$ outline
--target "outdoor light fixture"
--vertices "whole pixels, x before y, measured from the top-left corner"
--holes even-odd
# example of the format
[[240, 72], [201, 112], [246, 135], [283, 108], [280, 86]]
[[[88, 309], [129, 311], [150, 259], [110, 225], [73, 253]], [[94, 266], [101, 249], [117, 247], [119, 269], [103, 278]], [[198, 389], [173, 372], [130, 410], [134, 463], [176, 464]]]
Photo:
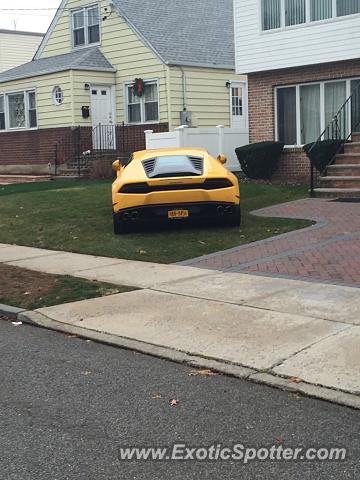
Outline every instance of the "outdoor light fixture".
[[226, 87], [229, 88], [230, 88], [231, 84], [231, 81], [227, 81], [226, 83]]
[[90, 84], [89, 83], [85, 83], [84, 86], [85, 91], [89, 91], [90, 89]]

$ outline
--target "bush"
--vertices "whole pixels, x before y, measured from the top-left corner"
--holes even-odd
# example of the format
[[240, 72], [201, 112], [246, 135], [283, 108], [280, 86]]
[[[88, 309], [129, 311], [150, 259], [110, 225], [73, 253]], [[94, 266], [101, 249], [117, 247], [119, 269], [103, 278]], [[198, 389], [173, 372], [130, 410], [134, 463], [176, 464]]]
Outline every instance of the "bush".
[[[328, 166], [330, 162], [338, 152], [341, 148], [343, 141], [341, 140], [324, 140], [315, 144], [314, 142], [308, 144], [304, 146], [304, 150], [309, 158], [311, 163], [320, 173]], [[315, 145], [314, 149], [311, 148]]]
[[284, 144], [279, 142], [268, 141], [248, 145], [237, 148], [235, 151], [243, 171], [246, 175], [248, 177], [252, 179], [268, 179], [276, 172], [279, 160], [284, 148]]
[[112, 165], [113, 161], [101, 159], [97, 159], [91, 162], [90, 161], [89, 170], [89, 177], [93, 179], [113, 179], [115, 175], [115, 173], [113, 169], [112, 170]]

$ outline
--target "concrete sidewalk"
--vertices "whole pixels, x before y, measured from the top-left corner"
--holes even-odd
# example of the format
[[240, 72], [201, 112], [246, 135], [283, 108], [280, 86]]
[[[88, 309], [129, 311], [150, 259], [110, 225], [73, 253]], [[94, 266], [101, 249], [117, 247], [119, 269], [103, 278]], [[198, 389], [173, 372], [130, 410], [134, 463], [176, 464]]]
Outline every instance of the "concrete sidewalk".
[[241, 377], [305, 393], [360, 408], [360, 290], [355, 288], [264, 277], [238, 273], [222, 273], [183, 266], [153, 264], [14, 246], [0, 245], [0, 262], [38, 271], [79, 277], [138, 287], [142, 290], [26, 312], [20, 317], [36, 324], [172, 359], [212, 368]]

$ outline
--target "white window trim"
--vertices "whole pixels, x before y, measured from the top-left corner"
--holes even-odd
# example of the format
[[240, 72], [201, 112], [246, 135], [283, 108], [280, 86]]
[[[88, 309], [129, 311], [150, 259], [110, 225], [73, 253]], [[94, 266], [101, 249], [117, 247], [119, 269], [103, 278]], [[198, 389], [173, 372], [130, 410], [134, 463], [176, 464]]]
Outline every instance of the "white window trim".
[[[0, 135], [1, 133], [32, 130], [38, 130], [39, 126], [38, 109], [37, 92], [36, 88], [29, 88], [24, 90], [4, 91], [0, 91], [0, 96], [4, 96], [5, 122], [5, 129], [0, 130]], [[9, 100], [9, 95], [13, 95], [15, 94], [24, 94], [25, 113], [25, 117], [26, 127], [10, 127]], [[29, 105], [28, 94], [31, 93], [35, 93], [36, 110], [37, 118], [37, 127], [30, 127]]]
[[[137, 125], [154, 124], [158, 124], [161, 122], [160, 99], [160, 84], [159, 79], [143, 79], [145, 85], [148, 84], [157, 84], [158, 102], [158, 120], [156, 121], [129, 122], [128, 107], [129, 102], [128, 91], [128, 87], [133, 85], [134, 83], [133, 81], [129, 81], [124, 83], [124, 89], [125, 111], [125, 125]], [[140, 103], [141, 107], [141, 119], [143, 120], [145, 117], [145, 102], [142, 96]]]
[[[101, 20], [101, 11], [98, 3], [85, 6], [81, 8], [77, 8], [73, 10], [71, 10], [70, 15], [70, 22], [71, 38], [72, 48], [77, 50], [78, 49], [89, 48], [89, 46], [100, 46], [102, 37]], [[88, 43], [88, 15], [86, 14], [87, 10], [91, 9], [96, 7], [98, 8], [99, 16], [99, 42], [93, 43]], [[84, 16], [84, 32], [85, 41], [84, 45], [74, 45], [74, 14], [79, 12], [83, 12]]]
[[332, 0], [332, 17], [327, 19], [321, 20], [311, 21], [310, 16], [310, 0], [306, 0], [306, 21], [305, 23], [288, 26], [285, 25], [285, 0], [281, 0], [281, 27], [267, 30], [263, 30], [262, 25], [262, 0], [258, 0], [259, 21], [259, 28], [260, 34], [266, 35], [278, 32], [292, 30], [300, 28], [303, 28], [330, 23], [346, 21], [346, 20], [356, 18], [360, 18], [360, 13], [353, 14], [341, 16], [337, 16], [337, 0]]
[[[342, 78], [323, 81], [316, 81], [297, 84], [292, 84], [277, 86], [275, 87], [274, 102], [275, 128], [275, 140], [279, 142], [278, 113], [278, 107], [277, 109], [278, 101], [277, 92], [281, 89], [295, 87], [296, 89], [296, 109], [297, 126], [296, 124], [297, 132], [297, 144], [293, 145], [285, 145], [285, 148], [301, 148], [305, 145], [301, 143], [301, 121], [300, 114], [301, 116], [300, 99], [300, 89], [302, 86], [313, 85], [320, 85], [320, 132], [322, 133], [327, 126], [325, 123], [325, 85], [329, 83], [342, 82], [346, 81], [346, 99], [351, 95], [351, 82], [355, 80], [360, 80], [360, 77], [352, 77], [350, 78]], [[351, 111], [349, 108], [348, 115], [348, 120], [350, 126], [351, 124]]]
[[[61, 86], [57, 85], [53, 88], [52, 95], [52, 99], [55, 106], [60, 107], [64, 102], [64, 92]], [[61, 93], [61, 102], [58, 102], [56, 96], [56, 90], [59, 89], [60, 89]]]

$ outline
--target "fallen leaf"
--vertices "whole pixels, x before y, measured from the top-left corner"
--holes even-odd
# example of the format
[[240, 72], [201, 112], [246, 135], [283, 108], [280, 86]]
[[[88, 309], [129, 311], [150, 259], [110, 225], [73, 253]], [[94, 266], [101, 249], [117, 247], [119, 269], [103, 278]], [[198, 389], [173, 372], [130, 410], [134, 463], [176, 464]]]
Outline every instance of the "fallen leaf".
[[174, 400], [169, 400], [170, 407], [171, 406], [177, 406], [180, 402], [179, 400], [173, 399]]
[[85, 371], [80, 373], [83, 374], [81, 375], [87, 376], [91, 374], [93, 372], [89, 371]]
[[24, 292], [24, 296], [25, 295], [27, 296], [31, 294], [31, 292]]
[[11, 322], [13, 326], [16, 326], [17, 327], [22, 325], [24, 323], [20, 322]]
[[146, 255], [147, 253], [148, 252], [144, 250], [140, 250], [139, 253], [141, 255]]
[[289, 382], [292, 383], [301, 383], [302, 380], [300, 378], [296, 377], [291, 377], [290, 379], [289, 377]]
[[206, 245], [206, 242], [199, 240], [199, 243], [203, 245]]
[[189, 375], [190, 376], [215, 376], [220, 375], [220, 374], [209, 369], [204, 369], [206, 370], [195, 370], [190, 372]]
[[157, 399], [161, 399], [162, 397], [163, 396], [158, 394], [156, 395], [152, 395], [152, 397], [150, 398], [157, 400]]

